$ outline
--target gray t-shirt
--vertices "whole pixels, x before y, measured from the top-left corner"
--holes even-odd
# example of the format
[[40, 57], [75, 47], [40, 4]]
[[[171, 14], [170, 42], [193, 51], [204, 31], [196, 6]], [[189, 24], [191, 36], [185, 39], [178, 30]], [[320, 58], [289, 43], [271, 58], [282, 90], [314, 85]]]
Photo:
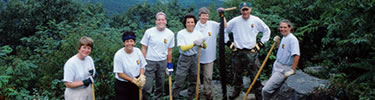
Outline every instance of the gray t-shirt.
[[294, 57], [292, 56], [296, 55], [300, 55], [299, 43], [296, 37], [291, 33], [287, 34], [289, 35], [283, 37], [281, 41], [280, 45], [277, 52], [277, 58], [276, 58], [279, 63], [286, 65], [292, 65], [293, 63]]

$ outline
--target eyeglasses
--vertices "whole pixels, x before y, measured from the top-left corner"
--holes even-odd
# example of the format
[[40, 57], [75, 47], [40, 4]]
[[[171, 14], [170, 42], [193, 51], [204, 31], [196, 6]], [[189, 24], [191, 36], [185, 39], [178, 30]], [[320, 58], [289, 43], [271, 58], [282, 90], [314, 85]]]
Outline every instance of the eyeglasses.
[[242, 11], [248, 11], [250, 9], [246, 8], [243, 8]]

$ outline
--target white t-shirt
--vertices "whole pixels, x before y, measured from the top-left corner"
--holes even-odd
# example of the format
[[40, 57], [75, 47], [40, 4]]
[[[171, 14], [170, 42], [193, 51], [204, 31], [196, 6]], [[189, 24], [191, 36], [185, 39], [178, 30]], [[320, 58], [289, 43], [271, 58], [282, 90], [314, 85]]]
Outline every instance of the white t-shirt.
[[[199, 31], [195, 30], [193, 32], [189, 32], [185, 29], [183, 29], [179, 31], [177, 35], [177, 45], [178, 47], [182, 45], [189, 45], [194, 43], [194, 41], [199, 39], [203, 38], [202, 34]], [[190, 56], [198, 53], [198, 48], [199, 47], [195, 46], [193, 48], [186, 51], [182, 51], [180, 47], [179, 50], [180, 54], [187, 55], [185, 56]]]
[[214, 21], [208, 21], [204, 24], [203, 24], [199, 21], [198, 20], [196, 27], [195, 25], [195, 30], [197, 30], [202, 33], [202, 36], [205, 37], [205, 41], [207, 45], [207, 47], [206, 49], [202, 49], [201, 52], [200, 63], [206, 64], [209, 63], [214, 62], [212, 61], [216, 60], [216, 54], [217, 36], [218, 32], [219, 34], [220, 23], [218, 23]]
[[140, 70], [141, 68], [145, 68], [145, 65], [147, 65], [147, 62], [146, 62], [142, 53], [139, 48], [134, 47], [133, 50], [134, 51], [130, 54], [126, 53], [124, 47], [120, 49], [115, 53], [114, 60], [114, 64], [113, 62], [114, 67], [113, 71], [115, 74], [115, 78], [121, 81], [127, 81], [127, 80], [120, 78], [117, 73], [123, 73], [127, 75], [131, 78], [133, 78], [140, 75]]
[[147, 60], [156, 61], [166, 60], [167, 58], [168, 52], [168, 48], [173, 48], [174, 46], [174, 33], [170, 30], [167, 28], [166, 27], [163, 31], [159, 31], [156, 27], [152, 27], [152, 28], [146, 30], [144, 35], [140, 43], [143, 45], [147, 46], [147, 50], [146, 57]]
[[[64, 68], [64, 77], [63, 81], [65, 82], [69, 82], [80, 81], [87, 79], [89, 76], [89, 70], [92, 69], [95, 71], [95, 68], [93, 60], [90, 56], [85, 57], [84, 60], [79, 59], [77, 55], [74, 55], [65, 63]], [[72, 88], [68, 88], [66, 89], [70, 89]]]
[[225, 38], [226, 43], [229, 39], [228, 38], [228, 32], [233, 32], [233, 36], [234, 42], [237, 48], [244, 49], [244, 48], [251, 49], [256, 45], [256, 38], [259, 32], [262, 32], [263, 34], [261, 40], [262, 43], [264, 43], [268, 41], [270, 37], [271, 32], [268, 26], [259, 18], [255, 16], [250, 15], [250, 18], [246, 19], [246, 20], [241, 17], [243, 16], [238, 16], [234, 18], [229, 21], [225, 30], [226, 40]]
[[286, 65], [292, 65], [293, 63], [294, 57], [292, 56], [296, 55], [300, 55], [299, 41], [298, 40], [292, 33], [287, 34], [289, 35], [283, 37], [280, 43], [280, 45], [277, 52], [277, 58], [276, 58], [279, 63]]

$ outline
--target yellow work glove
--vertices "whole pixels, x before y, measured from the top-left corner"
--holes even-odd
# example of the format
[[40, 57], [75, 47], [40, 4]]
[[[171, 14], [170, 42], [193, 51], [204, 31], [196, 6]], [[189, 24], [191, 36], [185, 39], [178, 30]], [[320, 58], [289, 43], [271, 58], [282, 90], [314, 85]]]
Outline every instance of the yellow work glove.
[[230, 49], [232, 49], [232, 51], [237, 51], [237, 49], [233, 41], [230, 46]]
[[138, 78], [134, 78], [130, 81], [133, 83], [138, 86], [139, 86], [140, 80]]
[[189, 44], [191, 45], [181, 45], [180, 47], [182, 51], [186, 51], [194, 47], [194, 44]]
[[138, 77], [139, 81], [139, 86], [137, 87], [143, 87], [146, 81], [146, 76], [142, 74], [141, 74], [139, 78]]

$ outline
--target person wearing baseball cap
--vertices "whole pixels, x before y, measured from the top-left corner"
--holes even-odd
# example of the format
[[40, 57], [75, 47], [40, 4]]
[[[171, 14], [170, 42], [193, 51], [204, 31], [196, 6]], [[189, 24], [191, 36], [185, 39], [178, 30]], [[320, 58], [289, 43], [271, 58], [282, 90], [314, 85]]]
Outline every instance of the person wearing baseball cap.
[[[228, 33], [231, 32], [233, 33], [233, 42], [229, 42], [229, 44], [233, 44], [236, 51], [233, 52], [232, 57], [232, 71], [234, 75], [234, 82], [232, 82], [234, 87], [234, 91], [230, 94], [229, 98], [234, 99], [239, 96], [242, 89], [242, 74], [248, 71], [251, 79], [255, 77], [259, 67], [258, 52], [262, 48], [264, 43], [265, 43], [269, 40], [271, 32], [269, 28], [259, 17], [251, 15], [252, 7], [251, 3], [247, 2], [241, 2], [240, 7], [241, 15], [233, 18], [229, 21], [225, 31], [227, 45], [229, 40]], [[255, 96], [257, 100], [259, 100], [262, 98], [261, 93], [261, 86], [260, 81], [257, 81], [254, 86]], [[262, 37], [257, 43], [257, 36], [260, 31], [262, 33]]]

